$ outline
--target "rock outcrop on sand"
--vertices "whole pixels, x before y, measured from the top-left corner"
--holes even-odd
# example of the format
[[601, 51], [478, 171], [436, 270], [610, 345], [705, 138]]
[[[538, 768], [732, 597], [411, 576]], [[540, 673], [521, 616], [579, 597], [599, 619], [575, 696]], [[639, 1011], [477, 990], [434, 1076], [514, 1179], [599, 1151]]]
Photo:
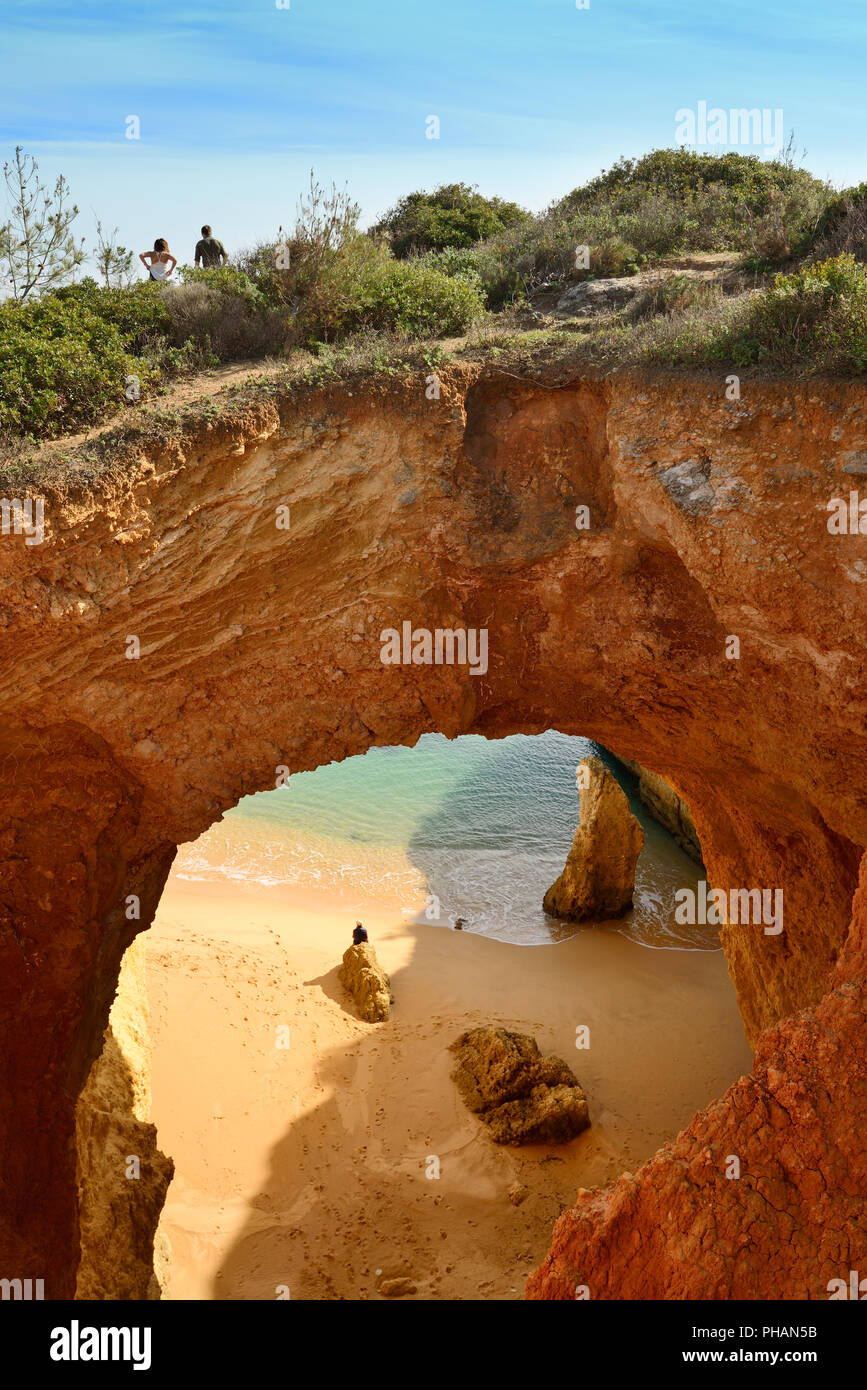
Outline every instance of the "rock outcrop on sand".
[[350, 947], [344, 952], [340, 974], [341, 981], [354, 1000], [360, 1017], [366, 1022], [378, 1022], [387, 1020], [391, 1001], [390, 980], [380, 966], [373, 946], [367, 941]]
[[644, 286], [624, 277], [614, 277], [586, 281], [570, 287], [560, 296], [553, 311], [553, 316], [565, 318], [581, 316], [593, 316], [612, 313], [632, 302]]
[[417, 1287], [410, 1278], [403, 1277], [388, 1279], [382, 1279], [378, 1286], [378, 1291], [384, 1298], [399, 1298], [414, 1295], [417, 1291]]
[[590, 1124], [586, 1099], [578, 1081], [566, 1063], [556, 1056], [543, 1056], [531, 1036], [496, 1027], [480, 1027], [464, 1033], [450, 1048], [458, 1060], [452, 1077], [468, 1108], [486, 1124], [493, 1140], [499, 1144], [563, 1143], [573, 1138]]
[[580, 766], [586, 773], [586, 783], [580, 791], [580, 822], [562, 874], [548, 890], [543, 901], [544, 910], [551, 915], [575, 921], [604, 920], [620, 916], [632, 906], [636, 863], [645, 839], [640, 826], [630, 810], [626, 796], [613, 774], [594, 755], [584, 759]]

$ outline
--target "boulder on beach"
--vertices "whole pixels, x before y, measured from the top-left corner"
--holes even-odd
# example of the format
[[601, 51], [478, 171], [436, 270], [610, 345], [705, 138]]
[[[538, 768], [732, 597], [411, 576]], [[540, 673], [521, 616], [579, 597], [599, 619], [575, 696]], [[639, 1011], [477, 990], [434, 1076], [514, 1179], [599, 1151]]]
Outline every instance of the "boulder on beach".
[[585, 769], [585, 782], [580, 793], [580, 822], [562, 874], [545, 894], [542, 906], [548, 914], [573, 921], [609, 919], [623, 915], [632, 905], [636, 863], [645, 839], [640, 826], [630, 810], [626, 796], [616, 779], [596, 756], [583, 759], [579, 769]]
[[373, 946], [368, 941], [356, 945], [352, 945], [344, 952], [339, 979], [352, 996], [362, 1020], [370, 1022], [387, 1021], [392, 1000], [389, 978], [380, 966]]
[[566, 1063], [556, 1056], [542, 1056], [533, 1037], [487, 1025], [467, 1031], [449, 1048], [458, 1058], [452, 1076], [465, 1103], [487, 1125], [493, 1141], [501, 1144], [564, 1143], [576, 1136], [590, 1124], [586, 1098], [578, 1081]]
[[383, 1279], [378, 1286], [378, 1291], [384, 1298], [399, 1298], [416, 1294], [417, 1286], [408, 1278], [403, 1278]]

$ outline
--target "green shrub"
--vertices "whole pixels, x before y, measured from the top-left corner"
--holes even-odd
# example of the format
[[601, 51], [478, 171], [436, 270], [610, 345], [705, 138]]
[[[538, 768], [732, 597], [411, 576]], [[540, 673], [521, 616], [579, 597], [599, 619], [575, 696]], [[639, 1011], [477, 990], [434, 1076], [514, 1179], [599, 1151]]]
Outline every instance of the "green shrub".
[[219, 293], [243, 300], [252, 309], [263, 307], [266, 302], [266, 296], [245, 269], [237, 266], [226, 265], [219, 267], [209, 268], [181, 267], [181, 273], [184, 284], [202, 284]]
[[850, 254], [809, 265], [792, 275], [778, 275], [765, 293], [752, 297], [746, 322], [731, 335], [729, 351], [736, 364], [745, 365], [755, 362], [771, 362], [784, 365], [790, 362], [809, 362], [819, 368], [859, 372], [867, 369], [867, 275]]
[[849, 252], [862, 261], [867, 260], [867, 184], [861, 184], [844, 190], [829, 200], [817, 221], [809, 250], [819, 261]]
[[622, 277], [634, 275], [638, 272], [641, 257], [635, 246], [625, 241], [617, 234], [589, 246], [589, 269], [586, 277], [595, 278]]
[[436, 338], [462, 334], [485, 310], [478, 277], [470, 274], [449, 275], [421, 260], [400, 261], [389, 257], [381, 259], [359, 288], [358, 323], [365, 327], [420, 338]]
[[[289, 266], [272, 277], [275, 248], [256, 248], [255, 257], [270, 295], [276, 295], [285, 307], [287, 331], [294, 345], [332, 344], [363, 330], [390, 332], [405, 336], [431, 337], [461, 333], [485, 308], [478, 278], [470, 265], [452, 259], [448, 272], [437, 263], [435, 254], [398, 261], [385, 245], [358, 233], [335, 247], [319, 247], [301, 239], [288, 242]], [[468, 253], [454, 252], [458, 258]]]
[[758, 156], [729, 152], [720, 155], [697, 152], [684, 146], [653, 151], [638, 159], [623, 158], [562, 200], [561, 209], [609, 198], [620, 212], [633, 210], [651, 193], [663, 196], [672, 203], [688, 204], [706, 188], [717, 186], [725, 190], [729, 207], [746, 206], [755, 214], [762, 212], [773, 194], [792, 187], [813, 188], [827, 199], [828, 186], [805, 171], [794, 166], [790, 159], [763, 160]]
[[125, 349], [141, 358], [153, 378], [155, 373], [170, 379], [233, 359], [254, 357], [277, 350], [285, 340], [285, 315], [271, 312], [264, 296], [247, 274], [233, 266], [209, 269], [183, 268], [183, 283], [173, 281], [163, 285], [148, 280], [126, 289], [106, 288], [89, 279], [56, 292], [59, 299], [74, 304], [117, 328]]
[[55, 292], [58, 299], [70, 305], [74, 304], [117, 328], [124, 346], [128, 351], [136, 353], [168, 332], [170, 321], [161, 286], [152, 281], [145, 281], [128, 288], [105, 288], [91, 278], [87, 278], [77, 284], [63, 287]]
[[857, 374], [867, 370], [867, 271], [849, 254], [805, 267], [790, 275], [778, 274], [769, 288], [714, 305], [709, 312], [685, 318], [643, 345], [644, 360], [677, 364], [721, 361], [740, 367], [763, 365], [787, 371]]
[[461, 275], [481, 280], [481, 267], [483, 260], [478, 247], [460, 248], [452, 247], [437, 251], [429, 251], [412, 258], [415, 263], [429, 266], [449, 276]]
[[427, 251], [439, 251], [449, 248], [466, 248], [529, 218], [530, 214], [516, 204], [496, 198], [486, 198], [475, 189], [461, 183], [440, 186], [432, 193], [417, 191], [402, 198], [372, 229], [374, 234], [386, 237], [395, 256], [402, 258]]
[[[499, 307], [507, 298], [588, 276], [632, 274], [643, 264], [674, 253], [735, 251], [762, 265], [780, 265], [803, 250], [828, 199], [828, 186], [784, 159], [773, 161], [732, 153], [718, 156], [677, 149], [656, 151], [639, 160], [624, 159], [536, 216], [493, 236], [473, 249], [479, 266], [497, 267], [496, 273], [480, 273], [489, 308]], [[590, 248], [590, 272], [575, 273], [575, 249], [583, 244]]]
[[211, 363], [248, 359], [282, 352], [292, 341], [291, 327], [285, 310], [268, 297], [245, 268], [237, 266], [198, 268], [186, 266], [182, 268], [183, 283], [163, 289], [163, 298], [168, 322], [166, 334], [174, 349], [188, 345], [188, 360], [193, 363], [198, 353], [202, 360]]
[[220, 365], [220, 359], [207, 343], [202, 344], [189, 337], [180, 347], [168, 345], [162, 345], [151, 354], [147, 355], [155, 373], [163, 380], [172, 380], [215, 368]]
[[477, 282], [481, 288], [486, 306], [497, 310], [516, 300], [525, 298], [525, 280], [516, 267], [508, 264], [507, 257], [495, 240], [482, 243], [470, 248], [448, 248], [441, 251], [427, 252], [413, 259], [414, 263], [426, 265], [448, 276], [463, 276]]
[[94, 313], [74, 296], [51, 294], [22, 305], [7, 303], [0, 305], [0, 434], [25, 434], [35, 438], [52, 438], [98, 422], [123, 405], [128, 376], [136, 376], [142, 394], [156, 377], [152, 369], [126, 352], [120, 328]]
[[[509, 302], [522, 299], [540, 289], [576, 280], [635, 274], [645, 259], [631, 239], [620, 232], [633, 230], [604, 211], [577, 221], [547, 214], [530, 224], [518, 227], [474, 249], [478, 274], [484, 290], [487, 306], [496, 310]], [[589, 268], [576, 269], [576, 250], [585, 244], [589, 251]]]
[[855, 206], [863, 206], [867, 201], [867, 184], [861, 184], [847, 188], [836, 194], [828, 200], [816, 224], [815, 232], [818, 239], [833, 232], [845, 218], [849, 210]]
[[515, 227], [481, 244], [476, 250], [481, 279], [489, 309], [499, 309], [509, 302], [520, 299], [551, 282], [564, 283], [572, 273], [576, 248], [581, 239], [571, 224], [558, 224], [544, 215], [530, 223]]
[[293, 320], [296, 343], [335, 342], [366, 324], [365, 311], [373, 306], [382, 267], [393, 260], [388, 249], [363, 235], [357, 233], [346, 237], [335, 247], [321, 246], [309, 240], [291, 243], [292, 266], [284, 273], [280, 286]]
[[278, 270], [275, 259], [276, 243], [261, 241], [238, 252], [234, 259], [234, 268], [243, 272], [248, 279], [269, 304], [275, 306], [283, 303], [284, 299], [280, 291], [280, 283], [285, 277], [285, 272]]

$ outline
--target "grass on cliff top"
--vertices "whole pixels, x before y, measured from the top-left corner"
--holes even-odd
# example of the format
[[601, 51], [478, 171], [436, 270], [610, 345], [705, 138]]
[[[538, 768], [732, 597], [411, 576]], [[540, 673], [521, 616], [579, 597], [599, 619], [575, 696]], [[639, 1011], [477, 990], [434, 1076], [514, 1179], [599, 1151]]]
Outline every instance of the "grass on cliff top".
[[720, 367], [752, 370], [760, 374], [801, 378], [820, 375], [850, 377], [867, 372], [867, 269], [848, 254], [808, 265], [790, 274], [777, 274], [768, 287], [731, 297], [710, 293], [703, 301], [655, 315], [632, 326], [623, 325], [600, 332], [589, 346], [591, 355], [600, 365], [620, 364], [674, 367]]
[[0, 492], [39, 486], [63, 494], [125, 477], [132, 461], [146, 453], [155, 458], [169, 455], [174, 448], [241, 425], [251, 410], [272, 403], [288, 420], [305, 401], [333, 387], [336, 395], [352, 393], [372, 400], [404, 390], [416, 397], [424, 391], [432, 374], [445, 371], [454, 363], [474, 364], [489, 372], [529, 381], [567, 373], [574, 355], [574, 333], [548, 329], [522, 330], [506, 315], [503, 322], [487, 322], [454, 348], [437, 341], [413, 344], [389, 335], [365, 334], [347, 343], [298, 354], [275, 370], [252, 372], [217, 394], [174, 404], [139, 404], [127, 417], [100, 430], [95, 436], [67, 444], [19, 440], [0, 445]]
[[[778, 159], [763, 160], [754, 155], [701, 153], [685, 148], [655, 150], [639, 159], [623, 159], [535, 216], [513, 216], [510, 224], [473, 243], [442, 245], [434, 239], [423, 242], [414, 223], [412, 248], [422, 252], [428, 264], [451, 274], [459, 272], [478, 278], [488, 308], [496, 310], [518, 298], [580, 279], [629, 276], [672, 255], [693, 252], [731, 252], [754, 268], [778, 267], [809, 252], [833, 192], [830, 185], [795, 165], [791, 143]], [[587, 248], [586, 268], [576, 268], [576, 247]], [[400, 227], [395, 245], [401, 248]]]
[[146, 451], [164, 455], [174, 444], [216, 428], [227, 429], [254, 405], [271, 401], [291, 413], [304, 397], [328, 387], [389, 395], [403, 384], [417, 392], [429, 375], [453, 362], [475, 363], [486, 373], [554, 386], [583, 373], [604, 373], [620, 367], [733, 371], [795, 379], [819, 375], [850, 377], [867, 373], [867, 269], [847, 253], [775, 278], [767, 288], [727, 297], [718, 289], [662, 282], [622, 313], [597, 324], [527, 327], [518, 312], [488, 317], [459, 342], [409, 343], [392, 335], [366, 334], [350, 341], [298, 354], [280, 370], [250, 374], [240, 385], [177, 407], [139, 406], [130, 418], [71, 449], [15, 440], [0, 450], [0, 488], [93, 486], [98, 479], [123, 473], [130, 459]]
[[599, 321], [533, 332], [480, 330], [469, 340], [467, 353], [493, 364], [526, 359], [529, 369], [557, 366], [575, 371], [591, 368], [604, 372], [626, 367], [749, 372], [752, 376], [798, 380], [818, 376], [853, 378], [867, 373], [867, 266], [848, 253], [804, 265], [790, 273], [777, 273], [766, 286], [728, 296], [720, 286], [691, 281], [677, 274], [661, 280], [622, 311]]
[[91, 437], [66, 443], [17, 438], [0, 442], [0, 492], [40, 485], [65, 492], [78, 487], [90, 487], [126, 473], [131, 460], [147, 452], [156, 457], [169, 453], [172, 448], [217, 428], [228, 430], [254, 406], [273, 401], [290, 410], [302, 400], [333, 384], [386, 392], [400, 382], [435, 370], [452, 359], [441, 343], [411, 344], [387, 334], [367, 334], [340, 346], [321, 346], [316, 352], [300, 351], [284, 363], [270, 363], [270, 369], [257, 372], [254, 368], [237, 383], [215, 394], [173, 404], [172, 399], [139, 404]]

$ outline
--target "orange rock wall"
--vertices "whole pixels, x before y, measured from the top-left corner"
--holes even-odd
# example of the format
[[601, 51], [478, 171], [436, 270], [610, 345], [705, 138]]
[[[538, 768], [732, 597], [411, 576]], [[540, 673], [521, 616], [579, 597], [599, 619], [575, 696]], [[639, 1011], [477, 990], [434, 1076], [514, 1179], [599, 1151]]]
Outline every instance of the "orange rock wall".
[[[274, 785], [279, 766], [298, 771], [382, 745], [413, 742], [422, 732], [533, 733], [550, 727], [588, 736], [665, 777], [690, 804], [714, 886], [785, 888], [785, 932], [769, 937], [758, 927], [726, 927], [724, 943], [746, 1030], [759, 1047], [756, 1077], [739, 1085], [762, 1088], [764, 1057], [780, 1059], [766, 1137], [777, 1134], [791, 1068], [836, 1036], [814, 1010], [856, 1010], [856, 977], [827, 994], [847, 936], [867, 824], [863, 770], [867, 756], [867, 538], [829, 536], [825, 503], [853, 487], [867, 448], [867, 400], [857, 386], [743, 385], [743, 400], [727, 403], [722, 380], [627, 376], [535, 384], [469, 367], [441, 372], [441, 399], [427, 400], [424, 379], [254, 399], [111, 468], [86, 467], [44, 482], [46, 541], [0, 536], [0, 757], [4, 791], [0, 849], [0, 1273], [45, 1278], [48, 1298], [72, 1293], [79, 1254], [74, 1132], [75, 1102], [99, 1050], [125, 946], [151, 919], [178, 844], [195, 838], [243, 795]], [[406, 621], [418, 627], [487, 629], [489, 669], [381, 664], [380, 631]], [[701, 1137], [688, 1130], [670, 1175], [685, 1205], [668, 1205], [686, 1234], [666, 1247], [678, 1271], [672, 1290], [711, 1287], [693, 1259], [691, 1164], [705, 1165]], [[832, 1118], [811, 1091], [802, 1157], [836, 1150]], [[733, 1242], [745, 1235], [744, 1181], [719, 1188]], [[563, 1294], [584, 1256], [538, 1277], [534, 1292]], [[791, 1245], [791, 1222], [767, 1202], [767, 1244]], [[609, 1240], [608, 1193], [576, 1211]], [[847, 1024], [845, 1062], [855, 1080], [867, 1046]], [[575, 528], [579, 506], [589, 507], [590, 530]], [[724, 655], [730, 635], [740, 638], [740, 659]], [[277, 527], [278, 507], [290, 507], [289, 530]], [[617, 1249], [633, 1240], [621, 1221]]]

